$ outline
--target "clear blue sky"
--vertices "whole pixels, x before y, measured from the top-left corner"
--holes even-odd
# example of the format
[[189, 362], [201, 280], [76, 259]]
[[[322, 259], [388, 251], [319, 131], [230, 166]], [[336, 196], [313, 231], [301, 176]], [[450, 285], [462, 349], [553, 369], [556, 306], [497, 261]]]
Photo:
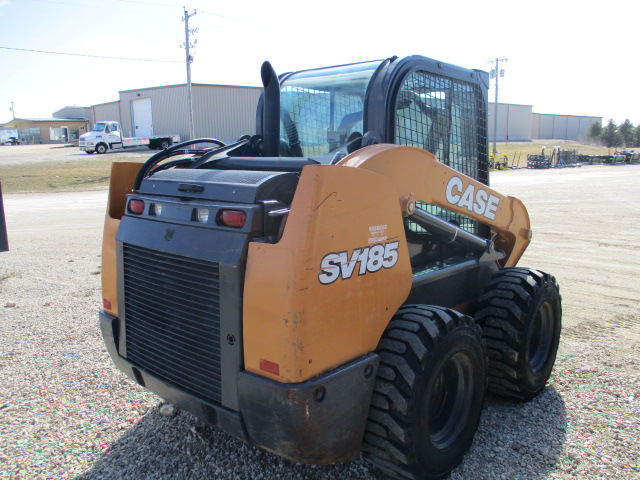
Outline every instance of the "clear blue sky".
[[[118, 91], [186, 82], [185, 52], [180, 47], [184, 40], [183, 6], [198, 13], [190, 19], [190, 27], [198, 28], [192, 73], [193, 83], [260, 85], [260, 63], [269, 59], [279, 73], [287, 71], [403, 55], [419, 54], [465, 67], [489, 70], [491, 59], [506, 57], [505, 76], [500, 79], [499, 102], [533, 105], [533, 112], [599, 116], [621, 123], [628, 117], [636, 126], [640, 121], [640, 64], [632, 54], [637, 45], [638, 31], [633, 1], [541, 0], [534, 2], [460, 0], [454, 1], [397, 0], [389, 2], [262, 0], [241, 0], [222, 2], [195, 0], [0, 0], [0, 48], [0, 64], [0, 123], [10, 121], [12, 100], [17, 118], [50, 117], [53, 112], [67, 105], [89, 105], [118, 100]], [[30, 52], [17, 49], [166, 61], [160, 62], [121, 60]]]

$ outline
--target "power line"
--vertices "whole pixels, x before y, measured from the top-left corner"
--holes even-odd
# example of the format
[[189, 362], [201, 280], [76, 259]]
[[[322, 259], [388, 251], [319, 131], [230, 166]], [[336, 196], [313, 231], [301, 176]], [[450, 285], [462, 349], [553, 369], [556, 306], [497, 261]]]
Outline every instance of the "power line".
[[111, 59], [133, 61], [151, 62], [172, 63], [179, 63], [178, 61], [174, 60], [147, 59], [135, 58], [122, 57], [106, 56], [72, 53], [47, 51], [21, 48], [0, 46], [0, 49], [31, 52], [38, 53], [51, 54], [73, 56], [88, 57], [92, 58]]

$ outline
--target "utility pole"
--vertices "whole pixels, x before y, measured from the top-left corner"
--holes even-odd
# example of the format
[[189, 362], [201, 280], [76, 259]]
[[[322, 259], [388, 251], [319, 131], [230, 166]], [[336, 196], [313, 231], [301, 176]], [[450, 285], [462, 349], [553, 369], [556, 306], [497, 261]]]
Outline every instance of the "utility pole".
[[509, 60], [506, 58], [496, 58], [495, 60], [489, 61], [492, 66], [490, 73], [490, 77], [495, 79], [495, 90], [494, 113], [494, 125], [493, 148], [494, 160], [497, 153], [496, 143], [497, 135], [498, 106], [498, 77], [504, 77], [504, 69], [499, 68], [501, 62], [505, 62]]
[[11, 101], [11, 105], [10, 110], [12, 113], [13, 118], [15, 121], [15, 118], [14, 103], [15, 102]]
[[192, 14], [189, 14], [184, 6], [184, 16], [181, 20], [185, 22], [185, 43], [180, 47], [185, 48], [186, 54], [187, 82], [188, 94], [189, 112], [190, 134], [190, 139], [194, 139], [195, 135], [193, 113], [192, 91], [191, 78], [191, 70], [190, 66], [193, 61], [193, 58], [190, 53], [190, 48], [194, 48], [197, 43], [197, 40], [191, 43], [189, 37], [197, 33], [198, 29], [189, 29], [189, 18], [195, 15], [198, 11], [194, 10]]

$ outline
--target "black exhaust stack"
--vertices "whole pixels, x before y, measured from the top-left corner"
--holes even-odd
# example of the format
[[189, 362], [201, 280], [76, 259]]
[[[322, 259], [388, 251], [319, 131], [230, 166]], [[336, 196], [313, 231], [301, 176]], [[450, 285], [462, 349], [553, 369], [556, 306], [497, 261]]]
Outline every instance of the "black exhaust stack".
[[261, 75], [264, 91], [263, 97], [264, 101], [262, 115], [263, 155], [266, 157], [275, 157], [279, 156], [280, 131], [280, 89], [278, 77], [270, 62], [266, 61], [262, 64]]

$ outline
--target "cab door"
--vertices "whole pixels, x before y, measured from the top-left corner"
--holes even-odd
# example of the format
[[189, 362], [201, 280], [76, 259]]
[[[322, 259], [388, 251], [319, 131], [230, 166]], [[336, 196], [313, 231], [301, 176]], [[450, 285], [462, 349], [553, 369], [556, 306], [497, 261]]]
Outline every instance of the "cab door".
[[107, 131], [105, 132], [107, 135], [108, 143], [112, 145], [115, 144], [122, 144], [121, 134], [118, 122], [111, 122], [107, 124]]

